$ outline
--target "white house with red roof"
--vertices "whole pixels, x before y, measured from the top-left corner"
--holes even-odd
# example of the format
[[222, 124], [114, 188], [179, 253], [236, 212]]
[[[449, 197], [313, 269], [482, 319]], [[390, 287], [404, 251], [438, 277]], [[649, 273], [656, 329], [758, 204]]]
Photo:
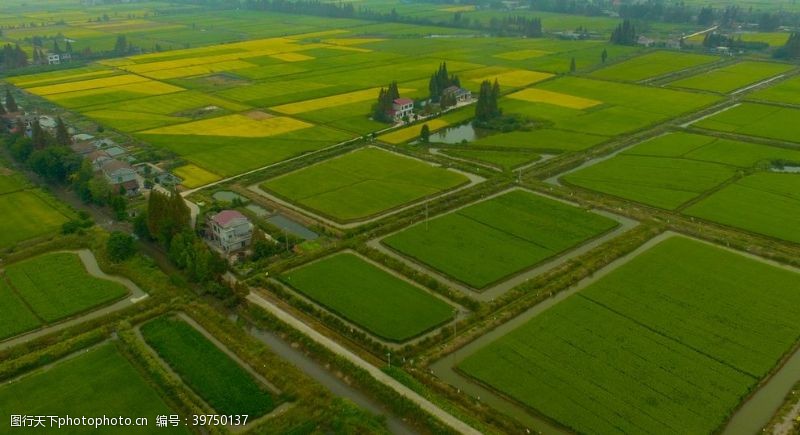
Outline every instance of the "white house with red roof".
[[224, 210], [208, 217], [208, 236], [214, 242], [226, 253], [244, 249], [249, 246], [252, 238], [254, 227], [247, 217], [235, 210]]
[[414, 100], [407, 98], [398, 98], [393, 101], [392, 109], [391, 114], [396, 121], [402, 120], [406, 117], [410, 117], [413, 113], [414, 104]]

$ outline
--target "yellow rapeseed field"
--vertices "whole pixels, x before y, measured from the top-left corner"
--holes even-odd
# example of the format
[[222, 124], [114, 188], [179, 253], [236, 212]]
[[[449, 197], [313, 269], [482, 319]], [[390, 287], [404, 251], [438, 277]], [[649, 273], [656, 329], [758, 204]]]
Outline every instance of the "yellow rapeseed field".
[[284, 53], [279, 53], [269, 56], [282, 61], [289, 62], [296, 62], [310, 60], [315, 59], [314, 57], [294, 52], [288, 52]]
[[25, 76], [19, 76], [6, 78], [6, 81], [23, 88], [33, 87], [39, 84], [54, 81], [60, 81], [64, 82], [68, 81], [85, 80], [92, 78], [97, 78], [117, 74], [118, 71], [110, 69], [99, 70], [73, 74], [69, 74], [64, 71], [60, 71], [29, 75]]
[[213, 182], [222, 178], [219, 175], [215, 174], [193, 164], [188, 164], [172, 170], [174, 174], [182, 179], [182, 185], [188, 188], [196, 188]]
[[45, 96], [55, 94], [102, 88], [107, 88], [116, 86], [149, 81], [147, 78], [135, 75], [127, 74], [109, 77], [92, 79], [66, 83], [36, 87], [27, 90], [35, 95]]
[[[272, 109], [275, 111], [290, 115], [308, 112], [316, 110], [375, 99], [378, 94], [380, 88], [373, 88], [364, 90], [341, 94], [309, 100], [277, 106]], [[414, 89], [403, 88], [399, 90], [401, 94], [405, 94], [416, 91]]]
[[602, 101], [595, 100], [566, 94], [539, 89], [529, 88], [509, 95], [508, 97], [514, 99], [532, 102], [536, 102], [550, 104], [568, 108], [582, 110], [602, 104]]
[[149, 77], [160, 80], [194, 76], [220, 72], [231, 71], [247, 68], [256, 67], [254, 64], [239, 60], [233, 60], [231, 61], [218, 62], [208, 64], [183, 67], [178, 68], [161, 70], [144, 73], [143, 74]]
[[441, 11], [450, 12], [456, 13], [454, 12], [468, 12], [473, 11], [476, 9], [474, 5], [466, 5], [462, 6], [456, 6], [439, 9], [437, 10]]
[[243, 137], [267, 137], [311, 127], [314, 125], [288, 117], [276, 117], [258, 120], [244, 115], [236, 114], [225, 116], [148, 130], [142, 133], [150, 134], [193, 135]]
[[496, 80], [503, 86], [520, 87], [525, 86], [542, 81], [554, 76], [552, 74], [534, 71], [522, 70], [512, 70], [505, 72], [480, 78], [472, 79], [473, 82], [479, 83], [485, 80], [493, 82]]
[[414, 125], [390, 132], [384, 135], [380, 136], [380, 140], [392, 144], [400, 144], [411, 140], [419, 136], [421, 130], [423, 125], [427, 124], [431, 132], [438, 130], [449, 125], [449, 123], [441, 118], [437, 118], [423, 122]]

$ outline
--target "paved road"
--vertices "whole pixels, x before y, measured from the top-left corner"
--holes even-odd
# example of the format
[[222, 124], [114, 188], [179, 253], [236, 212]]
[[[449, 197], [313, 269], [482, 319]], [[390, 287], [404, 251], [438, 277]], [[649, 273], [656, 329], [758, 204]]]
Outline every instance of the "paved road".
[[377, 380], [411, 401], [455, 430], [463, 434], [479, 434], [481, 433], [448, 413], [410, 389], [329, 338], [323, 335], [290, 314], [255, 293], [251, 292], [246, 299], [263, 308], [276, 317], [314, 340], [336, 354], [366, 371]]

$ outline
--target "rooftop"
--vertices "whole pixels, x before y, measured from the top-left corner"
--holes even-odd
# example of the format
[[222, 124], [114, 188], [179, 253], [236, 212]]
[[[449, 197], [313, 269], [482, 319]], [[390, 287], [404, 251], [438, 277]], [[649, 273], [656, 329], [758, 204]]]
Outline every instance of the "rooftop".
[[212, 220], [222, 227], [225, 227], [233, 221], [239, 219], [247, 219], [243, 214], [235, 210], [223, 210], [212, 217]]

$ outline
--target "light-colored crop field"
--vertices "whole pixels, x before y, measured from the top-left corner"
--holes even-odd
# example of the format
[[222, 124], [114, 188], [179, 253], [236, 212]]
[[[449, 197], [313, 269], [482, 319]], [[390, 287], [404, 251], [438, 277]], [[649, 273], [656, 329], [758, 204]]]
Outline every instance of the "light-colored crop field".
[[402, 342], [424, 333], [450, 320], [454, 314], [454, 307], [414, 285], [389, 273], [351, 253], [339, 253], [288, 272], [281, 278], [283, 282], [314, 300], [333, 312], [386, 340]]
[[521, 87], [530, 85], [547, 79], [553, 77], [553, 74], [535, 71], [523, 70], [514, 70], [510, 71], [495, 74], [481, 77], [470, 80], [475, 83], [480, 83], [486, 80], [493, 82], [497, 80], [501, 85], [509, 87]]
[[182, 179], [181, 185], [190, 188], [195, 188], [201, 186], [220, 180], [220, 176], [197, 166], [193, 164], [189, 164], [177, 168], [172, 171], [174, 174]]
[[657, 244], [585, 288], [464, 359], [457, 367], [464, 373], [580, 433], [715, 433], [740, 403], [794, 345], [800, 332], [800, 318], [791, 314], [800, 299], [800, 276], [796, 272], [778, 268], [724, 249], [676, 236]]
[[670, 51], [656, 51], [632, 58], [619, 63], [613, 64], [593, 72], [589, 75], [596, 78], [616, 80], [637, 81], [658, 77], [717, 61], [717, 57]]
[[106, 88], [145, 82], [150, 81], [146, 78], [141, 76], [129, 74], [99, 78], [76, 81], [65, 83], [28, 88], [27, 90], [34, 94], [42, 96], [72, 92], [83, 91], [93, 89], [106, 89]]
[[602, 101], [594, 100], [571, 95], [534, 88], [527, 88], [509, 95], [508, 98], [537, 103], [544, 103], [568, 108], [581, 110], [590, 108], [602, 104]]
[[60, 228], [62, 224], [68, 221], [73, 214], [37, 189], [19, 190], [8, 193], [0, 194], [0, 215], [4, 216], [0, 223], [0, 248], [8, 248], [16, 243], [39, 237], [55, 234]]
[[739, 171], [776, 160], [800, 160], [800, 151], [751, 143], [721, 139], [709, 136], [680, 133], [675, 133], [657, 137], [642, 143], [610, 159], [605, 160], [563, 177], [564, 182], [662, 208], [674, 209], [731, 179]]
[[476, 289], [482, 289], [576, 246], [613, 228], [618, 224], [614, 220], [550, 199], [522, 190], [515, 190], [442, 216], [435, 218], [424, 224], [418, 224], [384, 239], [382, 243], [406, 256], [423, 263]]
[[380, 136], [380, 140], [392, 144], [400, 144], [410, 141], [419, 137], [423, 125], [427, 125], [432, 133], [451, 124], [445, 119], [439, 118], [434, 118], [436, 119], [427, 120], [418, 124], [391, 131]]
[[694, 124], [698, 127], [722, 131], [800, 143], [800, 129], [796, 128], [797, 123], [800, 118], [800, 109], [751, 103], [745, 103], [719, 113], [709, 118], [704, 119]]
[[162, 135], [221, 136], [251, 138], [258, 138], [274, 136], [312, 127], [313, 125], [293, 118], [285, 117], [274, 117], [263, 119], [256, 119], [240, 114], [230, 115], [159, 128], [145, 131], [141, 134]]
[[[271, 108], [275, 111], [289, 115], [293, 115], [317, 110], [335, 107], [360, 102], [374, 100], [378, 94], [380, 88], [372, 88], [348, 93], [283, 105]], [[402, 88], [398, 90], [402, 94], [415, 91], [415, 89]], [[367, 116], [365, 112], [362, 116]]]
[[118, 283], [96, 278], [89, 275], [79, 257], [72, 253], [50, 253], [9, 265], [5, 268], [3, 277], [15, 293], [24, 300], [37, 317], [49, 323], [54, 322], [120, 298], [128, 293], [127, 289]]
[[722, 93], [728, 93], [762, 81], [789, 71], [794, 68], [792, 65], [776, 63], [745, 61], [709, 71], [670, 83], [671, 86], [694, 89], [704, 90]]
[[686, 209], [685, 213], [705, 219], [757, 233], [793, 242], [800, 243], [800, 175], [791, 173], [772, 173], [766, 172], [747, 176], [724, 188]]
[[443, 169], [415, 159], [371, 147], [358, 150], [267, 181], [261, 184], [262, 188], [314, 212], [341, 222], [354, 221], [383, 213], [392, 209], [459, 186], [468, 182], [467, 176]]
[[142, 325], [141, 332], [144, 339], [181, 378], [188, 386], [216, 411], [222, 414], [248, 414], [253, 420], [275, 409], [276, 398], [257, 380], [241, 366], [211, 342], [199, 331], [184, 321], [176, 318], [161, 317]]
[[[0, 386], [0, 401], [4, 413], [23, 409], [30, 415], [91, 416], [95, 417], [110, 416], [130, 416], [147, 417], [153, 425], [156, 416], [175, 414], [142, 376], [139, 369], [135, 368], [110, 342], [85, 351], [79, 355], [57, 362], [49, 369], [36, 372]], [[112, 432], [124, 434], [141, 434], [141, 427], [116, 426]], [[166, 433], [190, 433], [183, 426], [160, 428]]]
[[512, 60], [525, 60], [539, 57], [544, 56], [550, 54], [550, 52], [541, 50], [531, 49], [525, 50], [519, 50], [502, 53], [493, 56], [501, 59]]

